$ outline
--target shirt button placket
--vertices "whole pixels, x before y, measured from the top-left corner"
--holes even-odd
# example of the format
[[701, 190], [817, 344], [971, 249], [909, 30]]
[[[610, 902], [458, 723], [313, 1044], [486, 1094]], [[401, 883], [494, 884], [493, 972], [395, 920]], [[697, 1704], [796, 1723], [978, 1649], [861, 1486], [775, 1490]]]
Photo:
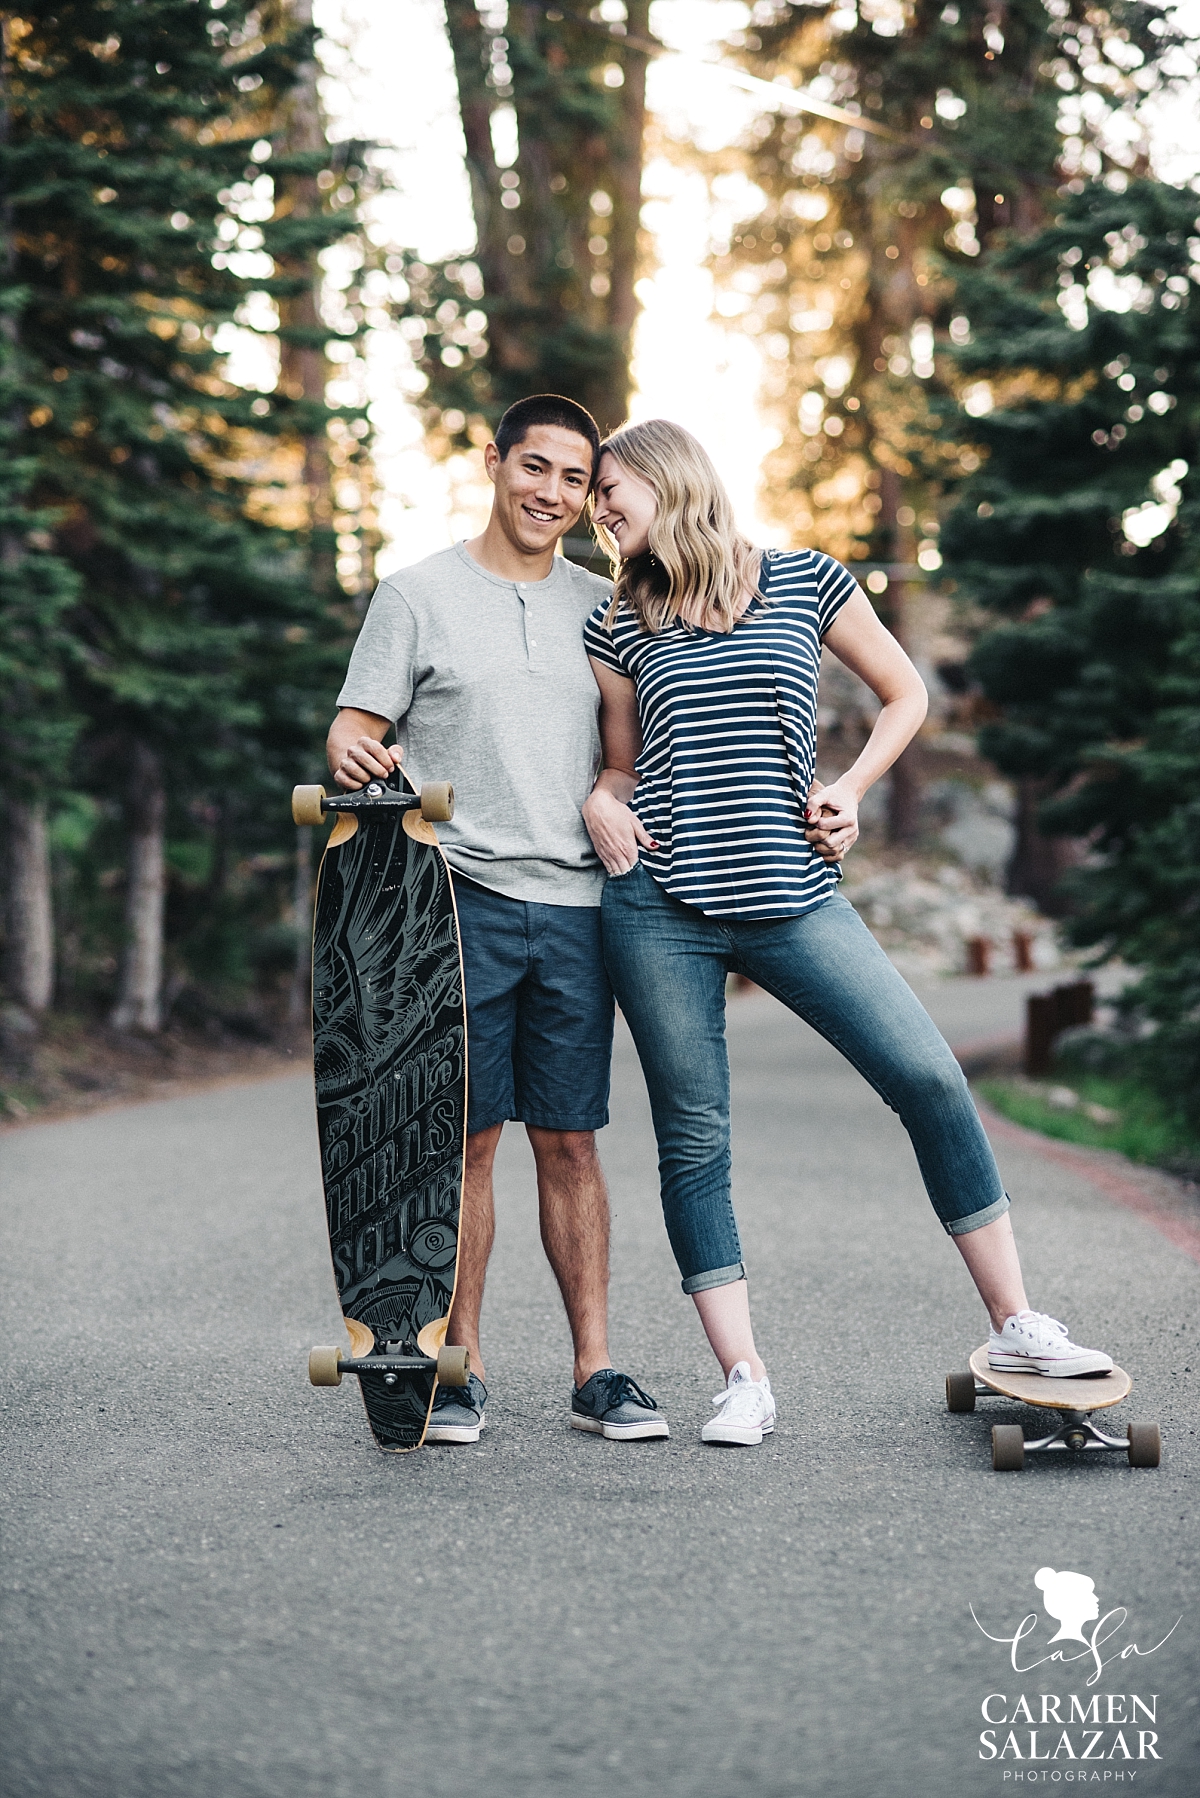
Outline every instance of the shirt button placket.
[[533, 668], [537, 665], [537, 640], [533, 633], [536, 629], [536, 616], [530, 604], [527, 592], [522, 584], [518, 584], [517, 590], [523, 607], [527, 661], [528, 667]]

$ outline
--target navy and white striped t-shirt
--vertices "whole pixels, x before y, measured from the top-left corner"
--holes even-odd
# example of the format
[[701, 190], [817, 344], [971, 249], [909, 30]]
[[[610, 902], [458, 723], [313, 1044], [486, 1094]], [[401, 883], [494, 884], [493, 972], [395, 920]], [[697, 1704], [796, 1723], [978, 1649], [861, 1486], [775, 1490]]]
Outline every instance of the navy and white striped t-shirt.
[[711, 916], [749, 919], [798, 915], [822, 903], [840, 880], [840, 869], [823, 862], [804, 837], [804, 805], [815, 764], [817, 691], [822, 638], [857, 585], [848, 570], [822, 552], [799, 550], [764, 554], [759, 586], [768, 603], [755, 599], [728, 635], [674, 623], [657, 635], [644, 631], [630, 608], [622, 605], [611, 631], [604, 625], [607, 601], [596, 607], [585, 625], [585, 646], [597, 662], [635, 681], [643, 738], [633, 810], [660, 847], [640, 850], [641, 861], [667, 893]]

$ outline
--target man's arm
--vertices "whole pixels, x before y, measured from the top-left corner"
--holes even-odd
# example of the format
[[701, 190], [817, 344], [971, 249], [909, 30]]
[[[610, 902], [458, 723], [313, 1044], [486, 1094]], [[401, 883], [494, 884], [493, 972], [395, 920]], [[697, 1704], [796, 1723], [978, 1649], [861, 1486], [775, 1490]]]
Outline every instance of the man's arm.
[[391, 721], [375, 714], [348, 707], [339, 710], [327, 736], [327, 761], [336, 783], [346, 791], [358, 790], [373, 779], [385, 779], [402, 761], [404, 752], [397, 746], [385, 746], [381, 739], [391, 728]]

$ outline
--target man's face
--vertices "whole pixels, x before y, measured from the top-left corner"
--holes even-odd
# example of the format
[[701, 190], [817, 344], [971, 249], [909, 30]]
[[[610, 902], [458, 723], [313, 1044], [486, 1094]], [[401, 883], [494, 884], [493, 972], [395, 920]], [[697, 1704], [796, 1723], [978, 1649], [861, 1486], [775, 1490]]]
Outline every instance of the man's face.
[[544, 553], [574, 526], [583, 510], [589, 491], [592, 472], [592, 448], [586, 437], [560, 426], [541, 424], [530, 426], [523, 442], [513, 446], [503, 460], [494, 444], [488, 444], [484, 459], [494, 490], [493, 515], [514, 547], [529, 554]]

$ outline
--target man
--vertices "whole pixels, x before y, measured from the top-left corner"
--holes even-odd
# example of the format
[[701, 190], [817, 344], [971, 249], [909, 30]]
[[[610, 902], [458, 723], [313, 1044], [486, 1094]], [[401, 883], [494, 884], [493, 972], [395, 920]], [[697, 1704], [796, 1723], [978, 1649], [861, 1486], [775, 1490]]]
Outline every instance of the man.
[[[427, 1441], [474, 1443], [484, 1425], [485, 1373], [479, 1341], [479, 1316], [494, 1231], [493, 1162], [505, 1120], [524, 1122], [535, 1159], [542, 1240], [560, 1287], [575, 1347], [571, 1424], [618, 1440], [667, 1436], [668, 1426], [651, 1397], [610, 1366], [607, 1347], [608, 1199], [593, 1132], [606, 1123], [614, 1004], [602, 961], [599, 904], [604, 875], [580, 816], [598, 764], [598, 692], [583, 649], [582, 626], [609, 584], [556, 556], [556, 545], [577, 524], [595, 479], [600, 437], [591, 415], [568, 399], [550, 395], [527, 398], [507, 410], [484, 454], [494, 502], [485, 531], [381, 582], [354, 650], [326, 750], [338, 785], [353, 790], [404, 762], [413, 780], [449, 779], [456, 789], [456, 818], [439, 832], [455, 877], [468, 1015], [468, 1113], [458, 1276], [446, 1341], [468, 1349], [474, 1371], [467, 1390], [438, 1389]], [[382, 739], [394, 722], [399, 743], [385, 748]]]

